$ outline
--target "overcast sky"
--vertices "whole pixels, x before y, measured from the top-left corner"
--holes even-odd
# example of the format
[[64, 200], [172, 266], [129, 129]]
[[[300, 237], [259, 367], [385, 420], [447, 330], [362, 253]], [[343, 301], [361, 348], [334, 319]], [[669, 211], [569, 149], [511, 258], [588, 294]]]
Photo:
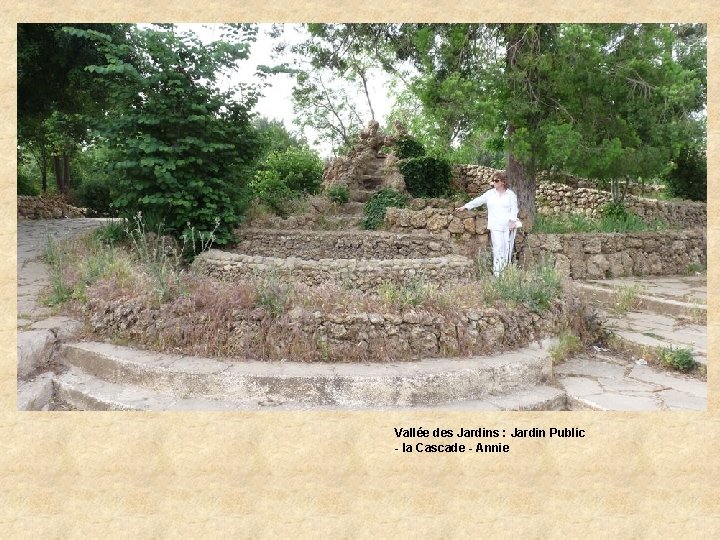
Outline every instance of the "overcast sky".
[[[254, 111], [260, 115], [272, 120], [280, 120], [289, 131], [299, 134], [299, 127], [293, 124], [294, 113], [291, 94], [294, 83], [294, 76], [279, 74], [269, 77], [270, 85], [262, 89], [263, 96], [259, 101]], [[227, 85], [237, 82], [253, 82], [257, 65], [276, 65], [285, 62], [291, 64], [294, 58], [288, 53], [278, 58], [273, 58], [273, 48], [277, 41], [268, 34], [272, 24], [260, 24], [256, 42], [252, 45], [250, 59], [241, 63], [240, 70], [228, 76]], [[388, 94], [387, 77], [377, 75], [368, 82], [376, 120], [382, 125], [390, 112], [391, 100]], [[190, 29], [204, 41], [211, 41], [221, 36], [217, 25], [199, 24], [178, 24], [180, 30]], [[292, 43], [300, 42], [304, 35], [300, 25], [290, 24], [283, 24], [284, 34], [282, 38]], [[318, 134], [308, 129], [305, 134], [309, 143], [324, 157], [329, 157], [331, 150], [328, 145], [312, 145]], [[358, 95], [357, 102], [361, 111], [367, 111], [367, 120], [371, 117], [363, 96]]]

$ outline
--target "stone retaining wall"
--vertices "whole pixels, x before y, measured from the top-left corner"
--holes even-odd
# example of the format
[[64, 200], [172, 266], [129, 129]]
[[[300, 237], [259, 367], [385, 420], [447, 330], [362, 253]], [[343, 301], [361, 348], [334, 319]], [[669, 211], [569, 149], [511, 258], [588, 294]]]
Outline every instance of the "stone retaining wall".
[[[538, 184], [536, 192], [536, 203], [539, 212], [543, 214], [579, 214], [594, 218], [599, 216], [601, 208], [613, 199], [610, 193], [588, 188], [574, 188], [561, 184]], [[681, 201], [661, 201], [628, 196], [625, 201], [626, 207], [630, 210], [646, 220], [660, 219], [673, 226], [684, 228], [701, 227], [706, 227], [707, 221], [707, 205], [701, 202]]]
[[671, 275], [686, 274], [691, 265], [705, 266], [707, 262], [706, 235], [704, 230], [699, 229], [691, 231], [672, 231], [617, 234], [527, 234], [519, 259], [524, 264], [533, 264], [549, 258], [554, 259], [556, 269], [562, 273], [576, 279], [653, 275]]
[[72, 206], [61, 195], [31, 196], [26, 196], [18, 195], [17, 200], [18, 219], [49, 219], [72, 218], [84, 217], [86, 214], [86, 209]]
[[461, 280], [472, 276], [474, 272], [474, 264], [472, 260], [458, 255], [417, 259], [330, 259], [306, 260], [293, 257], [286, 258], [254, 256], [215, 250], [210, 250], [197, 257], [196, 263], [202, 272], [213, 277], [229, 280], [262, 278], [272, 275], [282, 278], [305, 283], [312, 286], [332, 283], [366, 292], [375, 289], [384, 282], [403, 283], [409, 280], [422, 279], [436, 283]]
[[268, 257], [311, 259], [331, 258], [336, 259], [396, 259], [400, 258], [419, 259], [450, 254], [454, 253], [454, 247], [449, 241], [430, 235], [417, 235], [381, 232], [343, 231], [302, 231], [263, 229], [246, 229], [237, 231], [239, 242], [233, 251], [247, 255], [258, 255]]
[[[217, 337], [232, 342], [234, 350], [239, 351], [247, 358], [263, 360], [298, 359], [338, 362], [397, 361], [484, 354], [520, 347], [551, 334], [580, 312], [582, 305], [577, 299], [566, 298], [553, 302], [548, 310], [541, 314], [532, 312], [523, 306], [507, 309], [486, 308], [451, 314], [433, 314], [419, 308], [399, 313], [325, 312], [294, 308], [273, 318], [263, 307], [232, 313], [232, 319], [216, 327]], [[191, 311], [185, 310], [180, 313], [169, 313], [167, 304], [162, 310], [148, 310], [132, 303], [118, 300], [104, 301], [97, 299], [92, 302], [89, 324], [95, 331], [143, 343], [164, 332], [165, 328], [175, 329], [194, 324], [202, 324]]]
[[[591, 217], [598, 217], [602, 206], [613, 199], [609, 192], [596, 190], [591, 180], [565, 176], [576, 181], [567, 183], [549, 182], [542, 180], [556, 177], [548, 174], [539, 174], [536, 192], [536, 201], [538, 212], [542, 214], [579, 214]], [[707, 205], [701, 202], [681, 201], [662, 201], [627, 195], [625, 202], [626, 206], [641, 217], [648, 220], [658, 219], [663, 220], [672, 226], [684, 228], [699, 227], [706, 227], [707, 219]], [[497, 170], [488, 167], [464, 165], [455, 168], [454, 177], [454, 187], [474, 197], [490, 189], [490, 180]]]

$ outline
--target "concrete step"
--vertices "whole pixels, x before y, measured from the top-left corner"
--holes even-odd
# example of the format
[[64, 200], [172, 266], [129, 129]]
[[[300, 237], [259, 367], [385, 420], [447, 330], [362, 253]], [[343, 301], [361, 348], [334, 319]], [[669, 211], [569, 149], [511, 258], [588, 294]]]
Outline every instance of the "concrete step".
[[[262, 407], [266, 404], [291, 408], [366, 408], [436, 406], [461, 402], [484, 401], [491, 396], [499, 396], [543, 384], [551, 378], [552, 368], [548, 349], [554, 341], [546, 340], [521, 349], [493, 356], [375, 364], [317, 364], [290, 362], [235, 361], [161, 354], [96, 342], [69, 343], [61, 347], [60, 356], [71, 369], [57, 379], [58, 394], [62, 399], [75, 400], [72, 407], [142, 408], [147, 401], [153, 409], [205, 407], [238, 409]], [[87, 389], [86, 405], [79, 401], [83, 388]], [[109, 385], [107, 390], [102, 390], [104, 382]], [[101, 394], [115, 399], [101, 398]]]
[[635, 287], [636, 292], [634, 310], [649, 311], [664, 315], [698, 321], [705, 321], [707, 310], [705, 299], [696, 293], [679, 279], [672, 288], [669, 286], [662, 289], [652, 286], [651, 282], [641, 279], [634, 280], [624, 279], [604, 281], [596, 280], [584, 282], [580, 281], [574, 281], [574, 285], [585, 298], [608, 308], [614, 308], [618, 301], [619, 295], [629, 287]]
[[167, 410], [209, 411], [230, 410], [253, 410], [252, 404], [239, 403], [223, 400], [212, 400], [188, 398], [184, 399], [154, 391], [134, 385], [112, 383], [98, 378], [76, 369], [71, 369], [61, 375], [55, 377], [53, 381], [55, 395], [52, 410], [162, 411]]
[[[42, 410], [99, 410], [122, 411], [248, 411], [271, 410], [333, 410], [350, 408], [354, 410], [409, 410], [411, 407], [379, 406], [368, 404], [364, 406], [342, 407], [326, 405], [314, 405], [298, 402], [275, 402], [271, 400], [259, 400], [242, 402], [216, 399], [180, 398], [158, 392], [136, 385], [110, 383], [77, 369], [71, 369], [53, 379], [54, 396], [49, 405]], [[418, 406], [411, 409], [470, 411], [556, 411], [567, 410], [566, 392], [555, 387], [539, 385], [534, 387], [516, 389], [500, 395], [490, 395], [483, 399], [436, 405]]]
[[605, 321], [603, 326], [612, 332], [614, 339], [620, 342], [620, 346], [635, 355], [641, 357], [645, 354], [651, 354], [659, 348], [683, 348], [690, 349], [696, 362], [707, 367], [707, 326], [703, 324], [692, 324], [684, 320], [648, 311], [633, 311], [622, 315], [618, 315], [610, 311], [601, 311], [601, 315]]
[[508, 393], [497, 395], [490, 395], [480, 400], [464, 401], [440, 405], [432, 408], [442, 410], [473, 411], [556, 411], [567, 410], [567, 397], [565, 391], [556, 387], [544, 385], [538, 385], [532, 387], [516, 389]]

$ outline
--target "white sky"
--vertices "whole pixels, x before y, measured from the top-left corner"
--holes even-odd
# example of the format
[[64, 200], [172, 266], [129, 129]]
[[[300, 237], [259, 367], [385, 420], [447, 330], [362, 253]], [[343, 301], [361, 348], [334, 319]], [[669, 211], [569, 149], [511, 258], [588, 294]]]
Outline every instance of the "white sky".
[[[291, 94], [294, 83], [294, 76], [279, 74], [268, 77], [270, 85], [262, 90], [262, 96], [254, 109], [256, 113], [269, 119], [282, 121], [287, 130], [300, 135], [299, 127], [293, 124], [294, 113]], [[254, 82], [254, 75], [258, 64], [272, 66], [286, 62], [291, 65], [294, 57], [287, 53], [278, 58], [272, 58], [273, 50], [276, 40], [268, 35], [272, 24], [258, 24], [259, 30], [256, 41], [252, 45], [250, 58], [241, 63], [241, 70], [228, 76], [228, 85], [240, 82]], [[376, 120], [382, 125], [390, 112], [392, 102], [388, 90], [388, 78], [382, 74], [377, 74], [369, 80], [368, 85]], [[218, 25], [202, 24], [177, 24], [180, 30], [190, 29], [204, 41], [211, 41], [219, 37]], [[284, 34], [281, 38], [296, 44], [303, 39], [303, 31], [299, 24], [284, 24]], [[313, 145], [318, 134], [309, 128], [305, 133], [307, 140], [321, 156], [328, 157], [332, 151], [327, 144]], [[360, 111], [366, 111], [366, 120], [370, 120], [371, 116], [364, 97], [359, 95], [356, 100]]]

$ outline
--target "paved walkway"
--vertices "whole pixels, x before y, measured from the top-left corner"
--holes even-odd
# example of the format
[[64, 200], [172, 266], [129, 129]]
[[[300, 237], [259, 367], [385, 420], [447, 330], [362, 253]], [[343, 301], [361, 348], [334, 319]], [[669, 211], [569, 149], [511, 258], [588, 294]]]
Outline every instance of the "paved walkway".
[[[699, 379], [644, 364], [641, 358], [625, 359], [612, 355], [607, 351], [597, 350], [572, 359], [556, 367], [557, 382], [567, 391], [571, 407], [605, 410], [657, 410], [680, 409], [705, 410], [707, 398], [707, 384]], [[48, 267], [40, 260], [49, 238], [60, 239], [99, 226], [104, 219], [63, 219], [43, 221], [24, 220], [18, 222], [18, 305], [18, 377], [23, 380], [18, 393], [18, 407], [26, 409], [32, 400], [45, 399], [42, 395], [52, 391], [51, 374], [41, 374], [42, 366], [38, 366], [33, 359], [38, 357], [60, 337], [71, 333], [76, 323], [64, 317], [53, 316], [51, 310], [40, 303], [39, 294], [49, 283]], [[616, 280], [589, 282], [589, 286], [612, 291], [633, 284], [640, 284], [644, 296], [657, 299], [661, 306], [674, 305], [681, 313], [670, 316], [648, 311], [631, 312], [621, 318], [607, 311], [608, 322], [620, 337], [653, 347], [659, 344], [691, 347], [697, 360], [702, 361], [706, 358], [707, 328], [704, 322], [687, 318], [683, 311], [689, 306], [693, 310], [705, 310], [706, 294], [705, 276], [679, 277], [627, 278]], [[649, 299], [647, 305], [656, 305]]]
[[[649, 354], [658, 348], [689, 348], [695, 361], [707, 367], [706, 276], [668, 276], [634, 277], [576, 282], [582, 291], [596, 302], [604, 320], [604, 326], [620, 339], [629, 353], [624, 357], [597, 348], [587, 354], [571, 359], [556, 368], [557, 380], [567, 392], [570, 405], [580, 409], [585, 408], [616, 410], [705, 410], [707, 405], [707, 383], [696, 376], [691, 376], [646, 364]], [[616, 294], [631, 287], [637, 292], [639, 307], [621, 315], [613, 309]]]
[[[98, 226], [106, 220], [102, 219], [60, 219], [56, 220], [18, 220], [17, 273], [17, 344], [18, 408], [23, 410], [41, 408], [47, 403], [52, 393], [52, 373], [46, 372], [48, 367], [44, 363], [57, 340], [73, 333], [79, 323], [66, 317], [54, 316], [51, 309], [43, 305], [40, 298], [41, 293], [50, 283], [48, 267], [41, 259], [50, 238], [56, 240], [69, 237]], [[36, 408], [35, 403], [41, 403]]]

